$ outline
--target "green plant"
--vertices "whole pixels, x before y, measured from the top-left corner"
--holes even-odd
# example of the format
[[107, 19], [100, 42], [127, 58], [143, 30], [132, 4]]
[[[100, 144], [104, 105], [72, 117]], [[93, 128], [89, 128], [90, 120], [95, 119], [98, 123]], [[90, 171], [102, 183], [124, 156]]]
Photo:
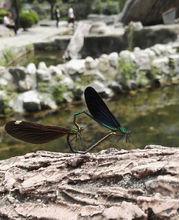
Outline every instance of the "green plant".
[[3, 8], [0, 8], [0, 22], [2, 25], [4, 16], [8, 15], [9, 12], [7, 12], [9, 11]]
[[36, 12], [29, 10], [31, 11], [22, 11], [20, 15], [20, 23], [21, 27], [25, 30], [38, 22], [39, 19], [37, 13], [34, 13]]
[[121, 74], [123, 83], [126, 83], [128, 80], [135, 79], [137, 66], [136, 65], [131, 59], [131, 61], [129, 60], [123, 59], [119, 59], [118, 67], [119, 71]]
[[58, 105], [59, 104], [62, 103], [64, 100], [64, 96], [63, 95], [66, 90], [66, 87], [62, 85], [61, 86], [59, 85], [55, 85], [51, 88], [52, 92], [52, 97], [53, 95], [54, 99]]
[[110, 15], [119, 13], [120, 9], [119, 7], [119, 3], [114, 1], [108, 1], [104, 8], [103, 13], [107, 15]]
[[97, 2], [96, 0], [92, 6], [92, 13], [101, 14], [103, 13], [103, 5], [101, 1], [102, 0], [97, 0]]
[[132, 51], [134, 47], [134, 30], [133, 25], [131, 25], [129, 24], [127, 31], [127, 38], [128, 46], [128, 50]]
[[33, 19], [35, 25], [36, 24], [37, 24], [39, 20], [39, 18], [38, 14], [34, 11], [29, 11]]
[[15, 58], [15, 54], [13, 52], [10, 48], [6, 48], [6, 50], [5, 48], [2, 54], [2, 57], [0, 59], [0, 65], [5, 66], [9, 65]]

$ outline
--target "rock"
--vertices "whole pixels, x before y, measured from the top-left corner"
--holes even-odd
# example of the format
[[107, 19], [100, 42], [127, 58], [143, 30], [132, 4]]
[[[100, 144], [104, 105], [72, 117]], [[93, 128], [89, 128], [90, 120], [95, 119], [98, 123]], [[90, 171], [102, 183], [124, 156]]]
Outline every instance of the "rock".
[[129, 220], [139, 219], [143, 220], [164, 219], [179, 220], [179, 215], [178, 211], [179, 207], [178, 189], [179, 185], [179, 149], [175, 148], [150, 145], [143, 149], [124, 150], [110, 149], [104, 150], [98, 153], [89, 153], [85, 155], [42, 151], [33, 152], [22, 156], [13, 157], [5, 160], [1, 160], [0, 173], [1, 197], [0, 216], [6, 216], [7, 220], [14, 219], [12, 220], [27, 219], [30, 215], [30, 219], [69, 220], [95, 219], [103, 220], [118, 219]]
[[0, 90], [0, 116], [4, 116], [5, 112], [5, 110], [7, 103], [6, 104], [7, 99], [7, 95], [5, 91]]
[[130, 30], [135, 31], [139, 31], [143, 29], [143, 26], [141, 22], [134, 22], [132, 20], [126, 28], [126, 31], [129, 32]]
[[172, 83], [172, 77], [169, 75], [162, 75], [158, 77], [159, 82], [161, 87], [163, 87], [167, 85], [171, 85]]
[[85, 67], [85, 60], [81, 59], [82, 60], [75, 59], [73, 59], [71, 60], [65, 64], [65, 68], [67, 73], [71, 76], [73, 75], [73, 77], [77, 77], [75, 76], [77, 73], [78, 77], [80, 73], [81, 75], [84, 71]]
[[93, 58], [88, 56], [88, 57], [85, 58], [85, 66], [86, 70], [92, 70], [97, 68], [97, 61], [93, 59]]
[[37, 76], [38, 82], [42, 82], [40, 81], [45, 82], [50, 82], [52, 78], [51, 73], [52, 72], [48, 70], [50, 69], [38, 69], [37, 72]]
[[[148, 53], [149, 51], [146, 52], [146, 50], [141, 50], [140, 48], [136, 48], [134, 49], [135, 63], [138, 64], [136, 65], [140, 67], [140, 69], [146, 70], [150, 70], [151, 68], [151, 60], [152, 60]], [[154, 53], [153, 52], [153, 56], [152, 58], [154, 57]], [[152, 50], [151, 53], [152, 55]]]
[[64, 101], [69, 103], [73, 101], [73, 98], [74, 96], [72, 92], [64, 92], [63, 97], [63, 99]]
[[137, 82], [135, 80], [129, 79], [126, 81], [126, 86], [127, 86], [129, 90], [136, 90], [138, 87]]
[[[157, 24], [163, 23], [162, 18], [162, 13], [160, 12], [164, 12], [171, 8], [175, 7], [177, 8], [178, 7], [178, 3], [177, 0], [163, 2], [162, 0], [153, 0], [145, 2], [141, 0], [129, 0], [125, 3], [125, 7], [123, 9], [120, 20], [125, 24], [127, 24], [131, 21], [138, 21], [140, 20], [144, 25], [148, 25]], [[151, 12], [152, 9], [152, 16], [148, 16]]]
[[169, 58], [167, 57], [163, 57], [161, 58], [157, 58], [153, 60], [151, 64], [152, 68], [154, 68], [157, 72], [159, 75], [166, 74], [170, 75], [168, 74], [170, 74], [169, 62]]
[[47, 110], [45, 109], [56, 110], [57, 108], [57, 106], [55, 102], [52, 98], [50, 94], [46, 93], [42, 93], [44, 94], [40, 94], [39, 96], [41, 108], [41, 110]]
[[32, 74], [30, 75], [24, 67], [17, 67], [15, 68], [10, 68], [9, 71], [13, 77], [13, 80], [16, 86], [16, 89], [20, 92], [28, 91], [28, 90], [36, 88], [36, 75]]
[[89, 85], [91, 86], [100, 94], [104, 97], [106, 98], [110, 98], [111, 97], [114, 95], [111, 89], [106, 86], [101, 82], [96, 80], [96, 81], [93, 82]]
[[112, 67], [117, 68], [118, 66], [119, 56], [117, 52], [114, 52], [110, 53], [108, 57], [109, 61], [109, 63]]
[[124, 92], [123, 87], [122, 89], [122, 85], [115, 81], [111, 81], [113, 82], [109, 82], [108, 85], [109, 88], [113, 90], [112, 91], [115, 93], [113, 94], [119, 94]]
[[155, 52], [156, 56], [168, 56], [172, 54], [176, 53], [176, 49], [169, 45], [156, 44], [155, 46], [151, 47], [151, 51], [152, 50]]
[[172, 71], [173, 69], [173, 74], [175, 74], [179, 75], [179, 54], [173, 54], [175, 55], [170, 55], [169, 58], [169, 63], [171, 67]]
[[47, 70], [48, 69], [46, 63], [44, 62], [40, 62], [38, 65], [38, 69], [43, 70]]
[[99, 71], [101, 71], [103, 73], [109, 72], [108, 71], [110, 67], [108, 56], [105, 54], [104, 54], [100, 56], [98, 60], [98, 67]]
[[11, 37], [15, 35], [14, 31], [10, 29], [5, 27], [4, 25], [0, 25], [0, 38], [3, 37]]
[[9, 104], [11, 108], [12, 108], [14, 112], [23, 113], [26, 111], [27, 112], [36, 112], [41, 110], [41, 102], [40, 97], [37, 91], [30, 91], [22, 93], [15, 98], [16, 99], [11, 100]]
[[73, 90], [74, 88], [74, 82], [69, 76], [65, 76], [62, 78], [63, 79], [59, 81], [59, 84], [69, 89], [69, 90]]
[[120, 60], [125, 60], [126, 63], [131, 62], [135, 62], [135, 58], [134, 53], [130, 52], [132, 51], [126, 50], [124, 50], [120, 52], [119, 56]]
[[50, 71], [52, 76], [56, 76], [58, 78], [56, 79], [61, 79], [63, 76], [62, 70], [57, 66], [52, 66], [52, 64], [49, 68]]
[[173, 76], [171, 80], [172, 80], [172, 84], [177, 84], [175, 85], [179, 84], [179, 75], [175, 75], [177, 76]]
[[71, 36], [70, 42], [67, 47], [63, 57], [65, 59], [76, 59], [80, 57], [79, 51], [80, 52], [83, 46], [84, 42], [84, 37], [88, 35], [91, 25], [88, 21], [81, 21], [79, 22], [78, 23], [76, 29], [75, 27], [75, 32], [72, 37]]
[[118, 19], [118, 15], [112, 15], [96, 14], [89, 14], [87, 18], [93, 22], [104, 22], [108, 25], [115, 24]]
[[90, 29], [89, 33], [92, 34], [96, 35], [97, 34], [98, 35], [105, 34], [109, 33], [109, 29], [105, 23], [101, 21], [97, 21], [99, 22], [93, 22], [93, 23]]
[[104, 75], [105, 74], [102, 74], [99, 70], [95, 69], [91, 69], [93, 70], [86, 70], [83, 75], [80, 79], [80, 80], [82, 83], [85, 82], [91, 82], [97, 80], [102, 81], [100, 82], [104, 82], [106, 79]]
[[20, 80], [18, 83], [18, 91], [21, 92], [29, 91], [29, 90], [37, 88], [36, 87], [36, 80], [29, 76], [27, 76], [25, 80]]
[[16, 83], [18, 83], [18, 81], [23, 80], [25, 79], [26, 75], [26, 71], [25, 67], [16, 67], [12, 68], [9, 68], [9, 71], [11, 75], [12, 75], [15, 82]]
[[35, 75], [37, 70], [37, 69], [34, 63], [29, 63], [26, 68], [26, 72], [31, 75]]
[[15, 89], [15, 86], [13, 84], [13, 78], [11, 74], [9, 73], [8, 69], [4, 68], [6, 67], [1, 67], [0, 65], [0, 88], [4, 89], [8, 90], [6, 89], [11, 89], [11, 90]]

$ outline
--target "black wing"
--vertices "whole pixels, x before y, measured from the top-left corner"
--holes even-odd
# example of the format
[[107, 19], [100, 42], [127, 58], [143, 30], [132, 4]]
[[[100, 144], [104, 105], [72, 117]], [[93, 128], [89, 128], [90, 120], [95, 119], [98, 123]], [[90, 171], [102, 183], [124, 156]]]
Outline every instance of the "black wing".
[[97, 122], [104, 125], [105, 126], [114, 129], [112, 128], [117, 128], [121, 127], [120, 124], [114, 116], [110, 111], [102, 99], [99, 95], [95, 90], [95, 89], [91, 87], [87, 87], [85, 90], [84, 95], [85, 95], [85, 99], [88, 109], [90, 113]]
[[10, 121], [6, 123], [5, 128], [6, 132], [13, 137], [21, 140], [27, 142], [35, 144], [39, 144], [46, 143], [60, 137], [65, 135], [66, 134], [70, 133], [70, 129], [66, 128], [59, 127], [55, 126], [47, 126], [35, 123], [24, 121]]

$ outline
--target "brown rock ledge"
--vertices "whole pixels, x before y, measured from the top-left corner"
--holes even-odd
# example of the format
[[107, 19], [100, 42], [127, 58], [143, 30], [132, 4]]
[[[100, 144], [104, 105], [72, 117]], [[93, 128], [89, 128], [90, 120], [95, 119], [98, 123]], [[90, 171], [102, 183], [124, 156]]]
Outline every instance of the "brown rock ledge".
[[84, 219], [101, 220], [111, 219], [116, 220], [120, 219], [129, 220], [133, 219], [138, 220], [164, 220], [166, 219], [179, 220], [179, 148], [167, 148], [160, 146], [149, 145], [144, 150], [138, 149], [128, 151], [124, 150], [109, 149], [98, 153], [93, 153], [84, 155], [74, 154], [67, 154], [41, 151], [34, 153], [29, 153], [23, 156], [14, 157], [0, 162], [0, 219], [7, 220], [22, 220], [26, 219], [31, 220], [80, 220]]

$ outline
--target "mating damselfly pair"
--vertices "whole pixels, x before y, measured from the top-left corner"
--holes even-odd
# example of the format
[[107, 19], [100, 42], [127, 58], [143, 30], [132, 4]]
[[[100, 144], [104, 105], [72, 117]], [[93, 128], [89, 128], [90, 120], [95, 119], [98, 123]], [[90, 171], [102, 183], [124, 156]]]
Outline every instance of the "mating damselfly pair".
[[[130, 133], [129, 129], [124, 128], [110, 111], [107, 106], [99, 95], [93, 87], [87, 87], [84, 92], [85, 100], [88, 110], [89, 111], [82, 111], [74, 114], [73, 122], [74, 126], [73, 128], [67, 128], [56, 126], [51, 126], [34, 123], [26, 121], [10, 121], [6, 123], [5, 128], [6, 132], [10, 135], [15, 138], [29, 143], [36, 144], [41, 144], [49, 142], [58, 138], [66, 135], [68, 145], [71, 151], [75, 153], [87, 153], [108, 138], [113, 135], [120, 136], [120, 139], [125, 139], [126, 141]], [[105, 136], [101, 138], [95, 143], [91, 145], [86, 147], [85, 151], [80, 151], [75, 149], [71, 142], [73, 137], [79, 138], [79, 143], [84, 149], [84, 143], [82, 139], [82, 132], [83, 128], [81, 128], [77, 122], [77, 117], [82, 114], [85, 114], [93, 120], [102, 126], [108, 129], [109, 131]]]

